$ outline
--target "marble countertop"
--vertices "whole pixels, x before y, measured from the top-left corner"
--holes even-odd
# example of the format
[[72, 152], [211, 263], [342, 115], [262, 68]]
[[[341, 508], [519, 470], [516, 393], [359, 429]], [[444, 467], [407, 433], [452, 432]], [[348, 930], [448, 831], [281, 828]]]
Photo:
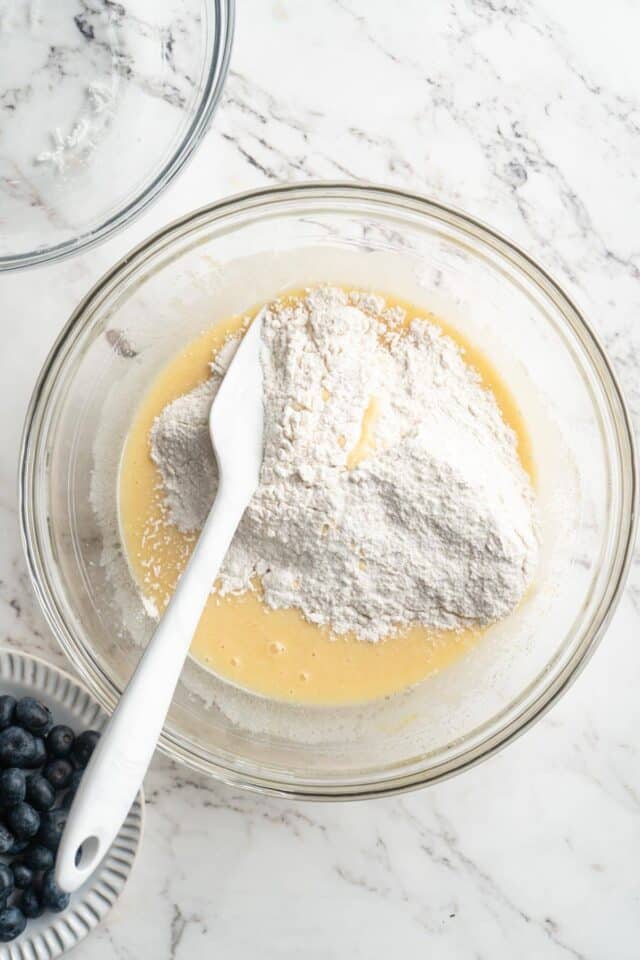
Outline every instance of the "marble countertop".
[[[582, 307], [609, 349], [635, 418], [640, 414], [640, 247], [636, 230], [640, 203], [640, 72], [637, 66], [640, 5], [624, 0], [602, 4], [551, 0], [317, 0], [239, 0], [237, 34], [226, 91], [212, 128], [188, 168], [142, 219], [101, 246], [56, 266], [0, 277], [4, 347], [0, 360], [0, 401], [3, 412], [0, 469], [0, 637], [62, 664], [30, 587], [18, 535], [16, 469], [21, 423], [37, 372], [60, 327], [85, 291], [118, 256], [173, 216], [232, 192], [295, 178], [363, 178], [413, 189], [465, 208], [515, 239], [552, 271]], [[157, 757], [147, 778], [147, 819], [143, 850], [126, 894], [105, 925], [81, 948], [84, 960], [149, 956], [157, 960], [182, 960], [199, 956], [282, 958], [404, 957], [636, 960], [640, 941], [640, 728], [638, 724], [640, 569], [636, 556], [629, 584], [604, 641], [575, 685], [542, 721], [503, 753], [452, 781], [399, 798], [344, 805], [299, 804], [254, 796], [217, 785]]]

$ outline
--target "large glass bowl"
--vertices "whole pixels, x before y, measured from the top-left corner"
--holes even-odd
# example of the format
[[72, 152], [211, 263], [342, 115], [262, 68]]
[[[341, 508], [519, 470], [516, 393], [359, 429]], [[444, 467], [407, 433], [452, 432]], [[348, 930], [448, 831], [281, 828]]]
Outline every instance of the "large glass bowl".
[[3, 92], [3, 117], [0, 132], [0, 271], [55, 261], [94, 244], [136, 217], [181, 169], [206, 132], [225, 82], [233, 34], [234, 0], [133, 0], [92, 4], [79, 0], [50, 0], [42, 5], [29, 0], [12, 0], [0, 12], [0, 88]]
[[622, 586], [633, 540], [636, 484], [632, 435], [625, 406], [606, 355], [578, 310], [550, 277], [515, 246], [469, 216], [410, 194], [382, 188], [328, 183], [268, 189], [225, 200], [188, 215], [150, 238], [107, 273], [78, 307], [58, 339], [38, 380], [26, 421], [21, 462], [21, 514], [25, 548], [34, 585], [55, 636], [102, 705], [111, 711], [154, 625], [144, 613], [128, 573], [118, 531], [116, 485], [120, 453], [132, 414], [155, 374], [179, 348], [205, 328], [293, 286], [326, 280], [391, 292], [442, 316], [487, 354], [515, 396], [529, 430], [536, 464], [542, 558], [533, 588], [514, 614], [491, 630], [464, 659], [406, 692], [372, 703], [332, 709], [274, 703], [231, 686], [188, 661], [160, 742], [161, 748], [176, 759], [232, 784], [296, 797], [333, 798], [373, 796], [432, 782], [461, 770], [498, 749], [535, 720], [568, 685], [602, 636]]

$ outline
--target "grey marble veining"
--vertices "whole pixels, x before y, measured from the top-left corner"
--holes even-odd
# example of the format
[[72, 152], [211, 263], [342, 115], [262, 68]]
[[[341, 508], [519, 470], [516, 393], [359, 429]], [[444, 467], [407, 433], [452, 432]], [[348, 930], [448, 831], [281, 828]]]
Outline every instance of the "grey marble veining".
[[[640, 5], [618, 0], [606, 5], [540, 0], [459, 0], [449, 2], [329, 0], [310, 5], [290, 0], [243, 0], [225, 98], [212, 128], [188, 169], [143, 219], [101, 247], [57, 267], [1, 278], [0, 298], [9, 335], [2, 357], [3, 454], [0, 460], [0, 628], [4, 640], [64, 662], [51, 639], [28, 582], [18, 538], [15, 474], [22, 418], [38, 368], [64, 320], [91, 283], [124, 251], [175, 215], [229, 193], [287, 179], [358, 177], [406, 187], [461, 206], [514, 238], [556, 275], [586, 313], [607, 346], [635, 418], [640, 415], [640, 254], [636, 212], [640, 207], [640, 71], [636, 68]], [[638, 862], [640, 858], [640, 734], [638, 730], [640, 567], [636, 556], [627, 590], [604, 641], [571, 690], [530, 732], [490, 761], [452, 781], [404, 797], [349, 805], [295, 804], [246, 794], [213, 784], [158, 757], [147, 779], [148, 812], [143, 851], [124, 900], [82, 950], [87, 960], [149, 956], [162, 960], [214, 955], [237, 958], [373, 958], [394, 954], [459, 959], [636, 960], [640, 938]]]

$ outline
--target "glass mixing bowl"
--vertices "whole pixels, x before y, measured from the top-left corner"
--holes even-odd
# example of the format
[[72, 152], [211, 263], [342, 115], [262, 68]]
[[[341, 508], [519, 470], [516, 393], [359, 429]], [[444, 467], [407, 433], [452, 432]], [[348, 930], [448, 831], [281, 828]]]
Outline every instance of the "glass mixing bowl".
[[21, 460], [21, 510], [24, 544], [35, 588], [54, 634], [101, 704], [111, 711], [152, 629], [129, 575], [118, 532], [116, 487], [120, 454], [132, 414], [157, 371], [199, 331], [294, 286], [328, 280], [392, 293], [442, 316], [485, 353], [512, 390], [529, 430], [537, 472], [542, 557], [534, 585], [514, 614], [496, 626], [459, 662], [396, 696], [340, 708], [305, 707], [269, 701], [217, 679], [188, 660], [159, 745], [174, 758], [232, 784], [295, 797], [336, 798], [374, 796], [436, 781], [483, 759], [527, 727], [567, 687], [603, 633], [622, 587], [633, 538], [636, 485], [632, 433], [623, 400], [605, 353], [575, 306], [547, 274], [512, 244], [469, 216], [407, 193], [382, 188], [328, 183], [266, 189], [216, 203], [173, 223], [123, 258], [90, 292], [65, 326], [40, 375], [27, 417]]
[[27, 0], [13, 0], [0, 11], [0, 83], [4, 108], [0, 136], [0, 271], [55, 261], [99, 241], [138, 215], [182, 167], [206, 132], [226, 77], [233, 32], [234, 0], [135, 0], [90, 4], [80, 0], [59, 0], [42, 4]]

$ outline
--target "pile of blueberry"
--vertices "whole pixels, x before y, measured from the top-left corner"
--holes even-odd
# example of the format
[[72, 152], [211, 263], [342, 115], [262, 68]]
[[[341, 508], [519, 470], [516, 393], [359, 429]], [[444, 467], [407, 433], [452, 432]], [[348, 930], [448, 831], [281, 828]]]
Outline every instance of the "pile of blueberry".
[[16, 698], [4, 694], [0, 699], [0, 854], [4, 855], [0, 861], [0, 941], [9, 942], [24, 932], [28, 918], [38, 917], [47, 910], [58, 912], [66, 909], [70, 898], [55, 883], [53, 867], [56, 853], [74, 795], [99, 736], [96, 731], [88, 730], [76, 736], [70, 727], [62, 725], [54, 726], [50, 709], [32, 697]]

